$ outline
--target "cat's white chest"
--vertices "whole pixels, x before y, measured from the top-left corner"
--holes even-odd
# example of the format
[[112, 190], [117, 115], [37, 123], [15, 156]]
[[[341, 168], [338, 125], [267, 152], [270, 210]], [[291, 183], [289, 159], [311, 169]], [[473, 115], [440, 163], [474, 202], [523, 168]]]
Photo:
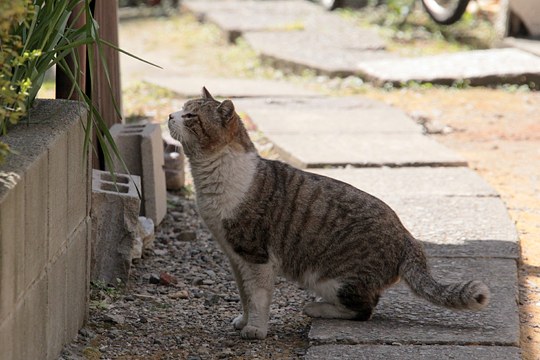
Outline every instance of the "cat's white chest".
[[235, 216], [235, 212], [248, 194], [251, 185], [253, 181], [259, 159], [256, 153], [237, 153], [226, 149], [220, 156], [204, 162], [196, 163], [192, 163], [192, 169], [196, 190], [197, 202], [200, 214], [208, 226], [215, 236], [221, 235], [223, 220], [229, 219]]

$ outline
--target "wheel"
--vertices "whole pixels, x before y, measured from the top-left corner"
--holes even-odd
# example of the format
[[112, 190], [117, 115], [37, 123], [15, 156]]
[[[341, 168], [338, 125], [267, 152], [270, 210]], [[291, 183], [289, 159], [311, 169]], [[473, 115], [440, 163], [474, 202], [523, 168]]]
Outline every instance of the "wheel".
[[319, 0], [319, 1], [324, 8], [328, 10], [333, 10], [335, 9], [343, 6], [343, 1], [345, 0]]
[[436, 23], [444, 25], [448, 25], [452, 24], [456, 22], [461, 18], [465, 11], [470, 0], [422, 0], [424, 7], [430, 16]]

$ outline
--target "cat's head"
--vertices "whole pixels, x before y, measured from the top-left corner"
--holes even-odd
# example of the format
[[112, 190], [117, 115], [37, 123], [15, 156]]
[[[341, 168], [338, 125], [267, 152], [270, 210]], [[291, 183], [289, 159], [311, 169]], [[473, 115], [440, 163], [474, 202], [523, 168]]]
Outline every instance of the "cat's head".
[[230, 100], [218, 101], [214, 99], [207, 89], [203, 87], [201, 98], [188, 101], [180, 111], [170, 114], [168, 124], [172, 137], [180, 141], [187, 156], [191, 158], [199, 158], [213, 155], [221, 151], [226, 147], [239, 151], [255, 151], [254, 147], [248, 136], [240, 118], [235, 111], [234, 105]]

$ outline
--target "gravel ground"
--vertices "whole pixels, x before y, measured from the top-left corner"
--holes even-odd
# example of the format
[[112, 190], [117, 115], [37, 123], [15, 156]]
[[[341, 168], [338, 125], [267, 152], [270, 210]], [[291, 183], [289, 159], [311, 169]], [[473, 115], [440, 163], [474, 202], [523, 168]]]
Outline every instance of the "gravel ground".
[[241, 306], [235, 282], [229, 268], [229, 263], [198, 216], [193, 197], [169, 193], [168, 198], [169, 211], [162, 224], [157, 228], [155, 247], [134, 264], [129, 284], [121, 290], [105, 284], [93, 284], [92, 289], [90, 315], [86, 326], [80, 331], [76, 340], [65, 349], [60, 359], [290, 359], [302, 358], [308, 346], [307, 334], [311, 320], [300, 312], [304, 303], [314, 299], [311, 295], [282, 279], [278, 279], [271, 311], [270, 327], [267, 339], [263, 341], [248, 341], [240, 339], [239, 332], [233, 329], [230, 321], [240, 312]]

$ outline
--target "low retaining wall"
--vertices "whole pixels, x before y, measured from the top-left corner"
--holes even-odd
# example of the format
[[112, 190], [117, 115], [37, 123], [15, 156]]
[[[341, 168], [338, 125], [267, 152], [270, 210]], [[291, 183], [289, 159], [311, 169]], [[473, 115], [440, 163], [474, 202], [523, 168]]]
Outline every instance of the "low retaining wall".
[[57, 359], [63, 345], [74, 338], [87, 317], [89, 284], [90, 247], [89, 243], [91, 223], [89, 218], [90, 202], [90, 156], [83, 158], [84, 129], [82, 125], [87, 115], [87, 110], [78, 102], [59, 100], [38, 100], [30, 113], [29, 124], [25, 120], [0, 139], [16, 151], [0, 168], [0, 358], [4, 360]]

